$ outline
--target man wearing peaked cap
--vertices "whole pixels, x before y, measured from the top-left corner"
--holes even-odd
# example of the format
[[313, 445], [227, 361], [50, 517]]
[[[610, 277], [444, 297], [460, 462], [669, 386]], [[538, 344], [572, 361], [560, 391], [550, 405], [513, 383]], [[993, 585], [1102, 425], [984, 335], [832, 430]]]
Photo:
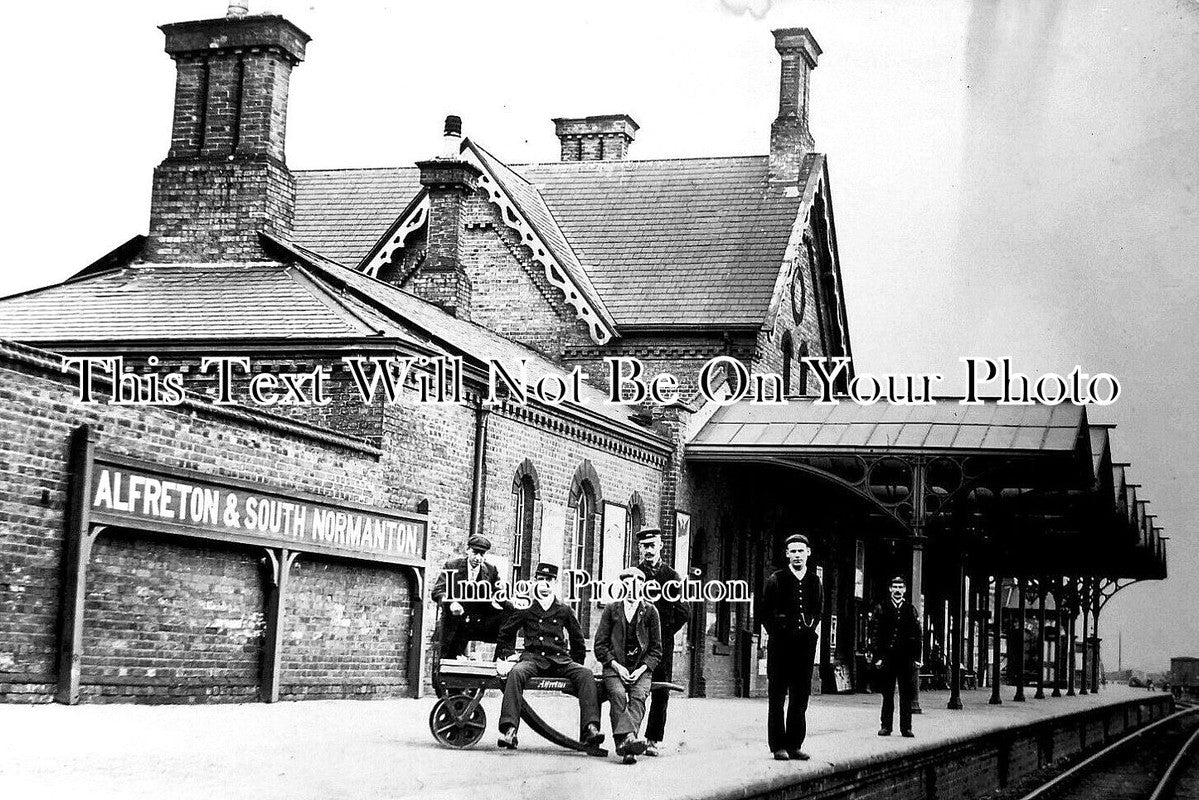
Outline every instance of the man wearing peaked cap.
[[879, 604], [872, 615], [870, 634], [871, 649], [881, 682], [882, 703], [880, 736], [891, 735], [894, 718], [895, 689], [898, 684], [900, 708], [899, 713], [901, 735], [907, 737], [913, 736], [911, 707], [921, 657], [922, 631], [918, 615], [911, 602], [906, 599], [907, 585], [905, 577], [897, 574], [890, 580], [889, 599]]
[[[669, 682], [673, 680], [673, 657], [675, 635], [688, 621], [689, 613], [688, 606], [677, 599], [672, 601], [663, 596], [654, 602], [660, 621], [663, 654], [652, 672], [652, 681]], [[681, 587], [681, 579], [676, 570], [666, 564], [662, 556], [663, 543], [661, 528], [643, 528], [637, 535], [640, 560], [637, 566], [646, 576], [647, 581], [656, 581], [661, 587], [674, 580]], [[645, 733], [647, 744], [645, 755], [655, 756], [659, 755], [658, 747], [664, 737], [670, 691], [664, 688], [653, 691], [651, 695]]]
[[[495, 654], [497, 675], [504, 680], [504, 692], [499, 723], [500, 737], [497, 745], [502, 749], [516, 750], [517, 732], [523, 708], [523, 692], [533, 677], [558, 677], [570, 681], [578, 698], [580, 709], [580, 740], [589, 747], [596, 748], [604, 738], [599, 729], [599, 707], [594, 673], [584, 665], [586, 645], [579, 621], [573, 610], [553, 595], [552, 584], [558, 577], [558, 566], [542, 562], [535, 571], [531, 602], [525, 607], [517, 606], [504, 620], [499, 632]], [[515, 645], [518, 634], [524, 639], [524, 650], [515, 662]]]
[[[470, 641], [495, 642], [504, 609], [499, 603], [491, 599], [496, 596], [500, 581], [498, 569], [486, 561], [485, 555], [491, 548], [490, 539], [476, 533], [468, 538], [464, 556], [448, 560], [438, 575], [431, 593], [432, 599], [442, 605], [442, 627], [440, 657], [444, 660], [463, 657]], [[466, 597], [481, 599], [458, 599]]]
[[768, 705], [768, 744], [776, 760], [806, 760], [810, 757], [801, 750], [806, 734], [806, 712], [810, 695], [810, 686], [817, 642], [816, 628], [823, 616], [823, 600], [821, 582], [808, 563], [810, 548], [807, 536], [797, 533], [786, 538], [784, 545], [786, 565], [768, 577], [763, 592], [759, 619], [769, 635], [767, 650]]

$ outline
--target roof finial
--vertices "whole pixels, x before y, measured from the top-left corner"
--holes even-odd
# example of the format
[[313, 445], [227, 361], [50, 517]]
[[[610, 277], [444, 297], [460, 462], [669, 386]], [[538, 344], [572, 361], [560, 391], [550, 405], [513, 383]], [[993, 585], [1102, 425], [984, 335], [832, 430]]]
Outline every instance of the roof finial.
[[249, 0], [229, 0], [226, 17], [232, 19], [244, 17], [248, 15], [249, 11]]

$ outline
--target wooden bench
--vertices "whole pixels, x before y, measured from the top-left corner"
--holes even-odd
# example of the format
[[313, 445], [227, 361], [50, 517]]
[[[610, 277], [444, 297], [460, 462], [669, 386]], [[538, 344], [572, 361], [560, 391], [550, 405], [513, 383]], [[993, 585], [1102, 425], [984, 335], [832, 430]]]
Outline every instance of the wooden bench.
[[[430, 731], [440, 744], [458, 749], [469, 748], [476, 744], [486, 732], [487, 720], [481, 701], [487, 689], [504, 689], [505, 680], [496, 675], [494, 662], [462, 660], [441, 661], [433, 681], [441, 696], [431, 711], [429, 721]], [[607, 756], [608, 750], [599, 747], [589, 748], [576, 738], [565, 735], [550, 725], [534, 711], [526, 696], [521, 717], [528, 727], [546, 739], [562, 747], [597, 756]], [[526, 690], [547, 690], [573, 694], [573, 686], [564, 678], [541, 677], [530, 679]], [[601, 676], [596, 676], [598, 700], [601, 706], [608, 699]], [[652, 683], [652, 689], [667, 689], [681, 692], [683, 687], [673, 683], [657, 681]]]

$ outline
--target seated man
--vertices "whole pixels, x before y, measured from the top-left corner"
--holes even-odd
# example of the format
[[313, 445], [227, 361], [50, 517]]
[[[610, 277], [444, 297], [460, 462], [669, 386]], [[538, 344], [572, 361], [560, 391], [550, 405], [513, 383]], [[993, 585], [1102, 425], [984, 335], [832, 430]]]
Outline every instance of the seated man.
[[440, 656], [443, 660], [463, 657], [470, 641], [495, 642], [504, 608], [494, 599], [500, 579], [497, 567], [485, 561], [485, 554], [491, 549], [491, 542], [483, 535], [472, 535], [467, 542], [465, 557], [448, 560], [438, 575], [431, 593], [433, 601], [443, 604]]
[[623, 600], [612, 603], [604, 608], [595, 636], [594, 649], [597, 660], [603, 665], [603, 679], [609, 700], [611, 721], [617, 755], [623, 756], [623, 764], [636, 763], [636, 756], [645, 752], [646, 743], [638, 737], [652, 683], [652, 674], [661, 659], [663, 650], [661, 626], [657, 609], [641, 597], [645, 581], [644, 572], [631, 567], [620, 574], [625, 593]]
[[[506, 679], [499, 723], [500, 736], [498, 743], [499, 748], [513, 749], [517, 748], [517, 731], [523, 707], [523, 692], [532, 677], [563, 677], [573, 684], [580, 705], [580, 742], [589, 747], [597, 747], [605, 738], [599, 730], [599, 714], [594, 672], [582, 665], [586, 652], [583, 634], [576, 614], [554, 596], [552, 582], [557, 580], [558, 568], [553, 564], [539, 563], [535, 573], [531, 601], [526, 608], [515, 607], [507, 616], [500, 627], [495, 654], [497, 675]], [[518, 661], [513, 663], [517, 634], [524, 638], [524, 650]]]

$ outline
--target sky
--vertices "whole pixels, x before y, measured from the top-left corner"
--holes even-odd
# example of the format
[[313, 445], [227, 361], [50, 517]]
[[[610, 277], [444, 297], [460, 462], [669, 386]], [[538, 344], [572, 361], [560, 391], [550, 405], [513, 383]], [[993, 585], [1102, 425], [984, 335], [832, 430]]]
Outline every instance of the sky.
[[[1094, 421], [1117, 423], [1112, 445], [1169, 536], [1169, 580], [1126, 588], [1109, 603], [1101, 618], [1105, 665], [1116, 666], [1115, 641], [1122, 634], [1124, 665], [1160, 670], [1172, 655], [1199, 655], [1199, 511], [1187, 501], [1186, 475], [1199, 476], [1199, 422], [1192, 366], [1199, 354], [1199, 1], [1123, 0], [1116, 2], [1013, 0], [605, 0], [601, 2], [249, 0], [253, 13], [282, 13], [314, 38], [293, 76], [287, 138], [287, 163], [298, 169], [409, 164], [436, 153], [444, 115], [462, 115], [465, 133], [509, 163], [557, 159], [552, 117], [628, 112], [641, 126], [630, 153], [635, 158], [763, 154], [778, 101], [778, 65], [771, 29], [809, 27], [824, 50], [812, 77], [811, 126], [819, 150], [827, 153], [855, 365], [860, 373], [961, 372], [961, 356], [1011, 357], [1021, 372], [1108, 372], [1119, 378], [1123, 392], [1116, 405], [1088, 411]], [[174, 71], [157, 25], [224, 15], [222, 0], [125, 0], [118, 3], [21, 2], [6, 10], [7, 43], [0, 50], [5, 241], [0, 296], [62, 280], [147, 227], [151, 171], [168, 150]]]

